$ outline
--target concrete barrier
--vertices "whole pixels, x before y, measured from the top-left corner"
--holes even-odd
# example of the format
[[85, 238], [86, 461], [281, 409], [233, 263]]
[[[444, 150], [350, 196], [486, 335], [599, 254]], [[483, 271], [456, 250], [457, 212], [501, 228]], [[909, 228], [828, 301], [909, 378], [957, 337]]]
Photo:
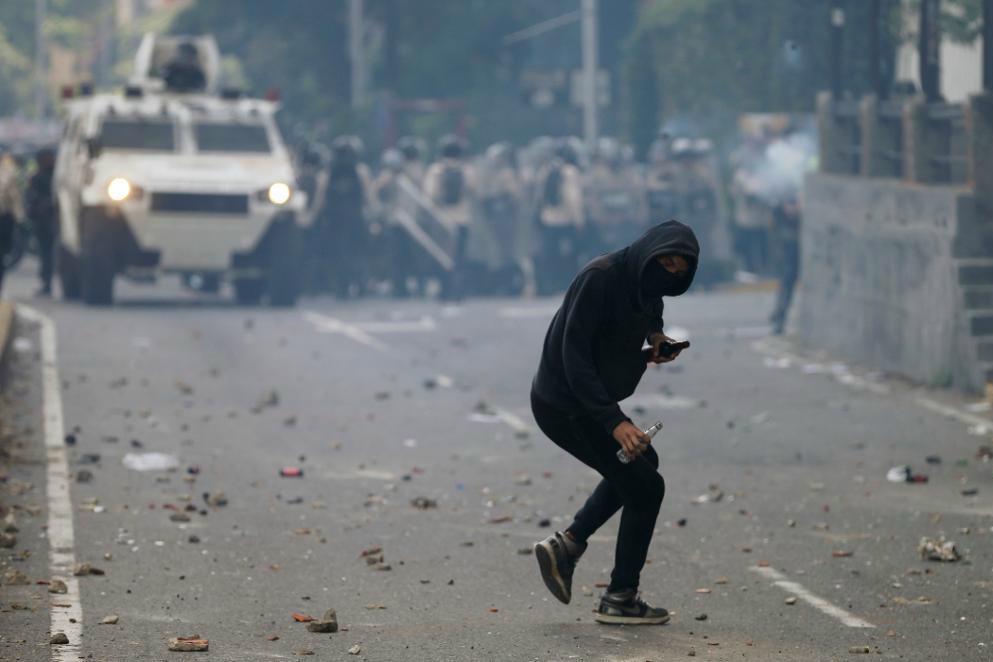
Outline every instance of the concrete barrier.
[[982, 389], [993, 363], [993, 258], [993, 230], [981, 221], [972, 192], [962, 187], [911, 184], [893, 180], [870, 179], [818, 173], [810, 175], [805, 184], [802, 242], [803, 273], [797, 301], [796, 319], [801, 343], [824, 349], [839, 357], [871, 365], [935, 386], [953, 386], [970, 390]]

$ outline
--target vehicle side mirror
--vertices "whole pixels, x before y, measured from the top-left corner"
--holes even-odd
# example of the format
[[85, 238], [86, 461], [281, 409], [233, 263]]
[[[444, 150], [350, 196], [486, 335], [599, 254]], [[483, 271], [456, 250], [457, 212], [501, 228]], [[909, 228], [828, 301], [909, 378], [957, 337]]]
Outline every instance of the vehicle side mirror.
[[94, 137], [86, 139], [86, 145], [89, 157], [92, 158], [97, 158], [100, 154], [102, 150], [102, 146], [100, 141], [98, 137]]

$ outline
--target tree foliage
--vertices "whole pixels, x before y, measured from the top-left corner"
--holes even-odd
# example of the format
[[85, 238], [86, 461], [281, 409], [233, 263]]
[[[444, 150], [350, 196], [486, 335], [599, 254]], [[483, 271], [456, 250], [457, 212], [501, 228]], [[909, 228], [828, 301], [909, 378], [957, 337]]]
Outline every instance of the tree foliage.
[[[629, 48], [625, 71], [626, 134], [644, 148], [649, 126], [659, 126], [666, 121], [681, 120], [698, 131], [719, 137], [721, 132], [734, 127], [737, 115], [749, 112], [812, 112], [817, 91], [829, 87], [830, 19], [831, 3], [788, 0], [655, 0], [644, 3]], [[846, 11], [842, 68], [846, 90], [857, 95], [869, 89], [870, 67], [864, 56], [867, 47], [870, 3], [859, 0], [838, 0]], [[891, 52], [894, 38], [883, 34], [883, 48]], [[887, 14], [898, 6], [891, 0], [883, 0]]]

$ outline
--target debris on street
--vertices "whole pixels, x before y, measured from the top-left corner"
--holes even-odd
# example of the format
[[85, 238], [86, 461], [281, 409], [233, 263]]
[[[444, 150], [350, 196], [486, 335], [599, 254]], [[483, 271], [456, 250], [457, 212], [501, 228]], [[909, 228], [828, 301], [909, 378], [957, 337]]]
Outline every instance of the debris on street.
[[333, 633], [338, 631], [338, 621], [335, 609], [328, 609], [321, 618], [307, 623], [307, 630], [316, 633]]
[[899, 465], [891, 468], [886, 474], [886, 478], [889, 482], [900, 483], [926, 483], [930, 480], [926, 474], [914, 473], [912, 469], [909, 465]]
[[103, 575], [106, 573], [102, 569], [95, 567], [88, 563], [84, 562], [81, 562], [74, 565], [73, 570], [73, 575], [76, 576], [99, 575]]
[[68, 636], [63, 632], [57, 632], [51, 635], [50, 644], [55, 645], [64, 645], [69, 643]]
[[19, 570], [11, 568], [5, 571], [3, 577], [3, 584], [8, 586], [25, 585], [31, 584], [28, 578], [24, 573]]
[[145, 453], [128, 453], [123, 457], [122, 462], [123, 466], [129, 469], [140, 472], [157, 471], [168, 471], [177, 469], [180, 463], [175, 456], [168, 454], [156, 452], [149, 452]]
[[946, 540], [943, 536], [937, 539], [925, 537], [922, 537], [918, 546], [918, 550], [922, 560], [926, 560], [940, 562], [956, 562], [960, 560], [961, 556], [956, 546], [955, 542]]
[[171, 638], [168, 643], [168, 650], [175, 652], [204, 652], [209, 650], [209, 640], [202, 638], [198, 633], [189, 637], [179, 637]]
[[422, 510], [427, 510], [437, 508], [438, 505], [436, 500], [430, 499], [426, 497], [421, 496], [411, 499], [411, 505], [415, 508]]

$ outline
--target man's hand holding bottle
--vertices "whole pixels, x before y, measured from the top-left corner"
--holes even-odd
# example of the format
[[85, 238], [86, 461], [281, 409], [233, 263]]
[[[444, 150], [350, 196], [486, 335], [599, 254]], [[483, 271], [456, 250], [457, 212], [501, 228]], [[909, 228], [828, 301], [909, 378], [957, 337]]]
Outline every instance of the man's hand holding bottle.
[[631, 458], [637, 457], [646, 450], [651, 439], [641, 430], [629, 421], [624, 421], [613, 430], [612, 435], [627, 455]]

